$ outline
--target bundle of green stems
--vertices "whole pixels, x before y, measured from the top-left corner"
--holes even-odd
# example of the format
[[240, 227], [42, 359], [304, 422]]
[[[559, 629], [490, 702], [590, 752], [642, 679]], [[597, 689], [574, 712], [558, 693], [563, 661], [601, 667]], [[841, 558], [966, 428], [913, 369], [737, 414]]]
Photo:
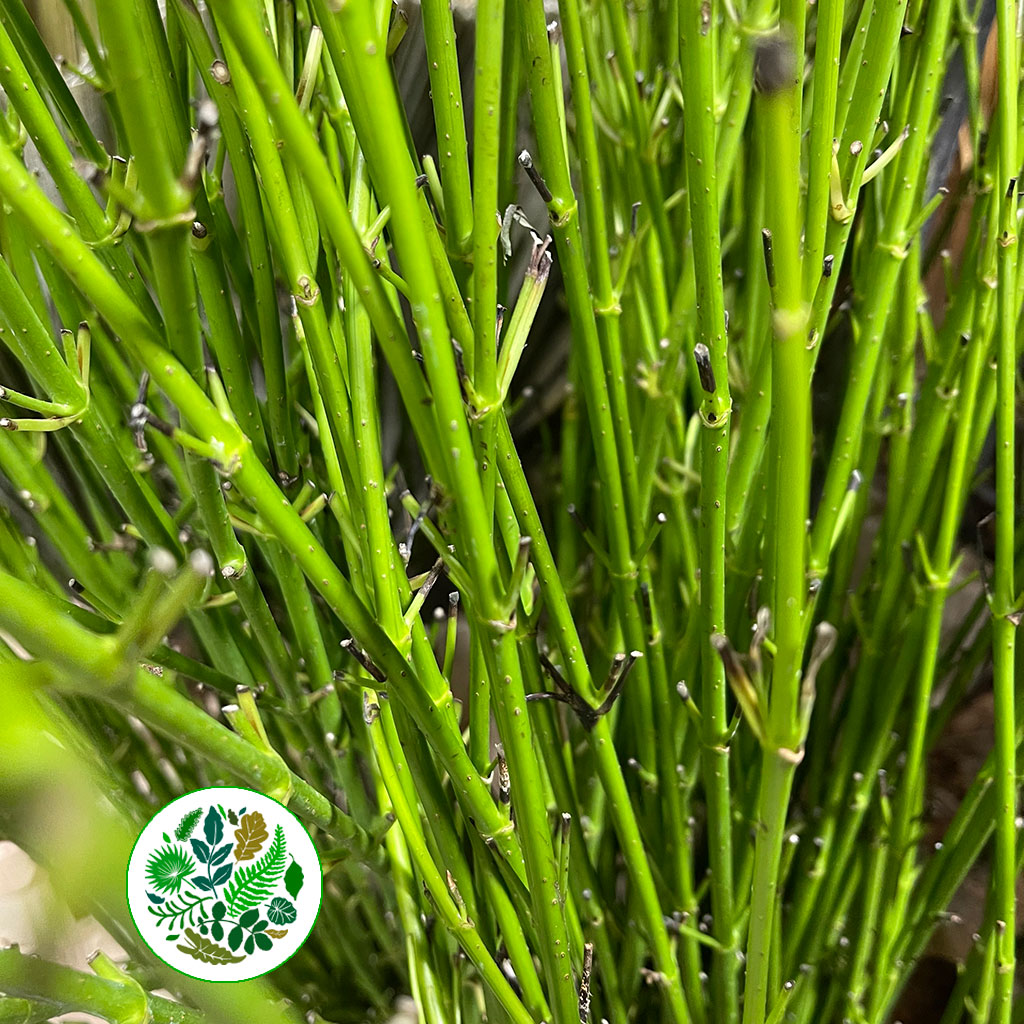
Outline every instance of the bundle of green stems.
[[[1019, 545], [1014, 437], [1022, 293], [1017, 254], [1021, 63], [1018, 3], [997, 0], [992, 21], [975, 0], [702, 0], [478, 0], [470, 13], [430, 0], [411, 10], [364, 0], [65, 0], [82, 59], [56, 64], [22, 0], [0, 0], [0, 681], [0, 832], [45, 866], [74, 913], [95, 915], [130, 955], [58, 967], [15, 948], [0, 950], [0, 1020], [38, 1021], [71, 1010], [123, 1022], [386, 1021], [399, 994], [413, 997], [420, 1022], [759, 1024], [889, 1021], [968, 875], [983, 878], [974, 935], [943, 1004], [941, 1022], [1013, 1022], [1019, 832], [1016, 779], [1024, 702], [1016, 701]], [[123, 876], [134, 835], [159, 807], [193, 788], [242, 784], [279, 799], [307, 824], [323, 861], [325, 895], [317, 925], [298, 954], [266, 978], [227, 987], [190, 983], [152, 958], [127, 917]], [[964, 706], [988, 699], [986, 758], [941, 821], [933, 814], [934, 758]], [[422, 60], [437, 144], [418, 152], [394, 74], [398, 59]], [[530, 381], [530, 354], [553, 344], [551, 317], [565, 320], [565, 380]], [[928, 172], [941, 133], [958, 137], [954, 174]], [[556, 411], [526, 435], [516, 425], [542, 389]], [[455, 32], [473, 31], [475, 60], [459, 66]], [[945, 99], [951, 65], [962, 93], [953, 124]]]

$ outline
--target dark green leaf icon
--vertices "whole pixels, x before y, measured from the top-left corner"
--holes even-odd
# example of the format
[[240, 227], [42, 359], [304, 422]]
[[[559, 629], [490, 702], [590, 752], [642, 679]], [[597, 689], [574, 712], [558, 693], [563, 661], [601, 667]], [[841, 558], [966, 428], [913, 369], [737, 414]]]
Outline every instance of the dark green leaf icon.
[[180, 847], [173, 845], [155, 851], [151, 854], [146, 866], [146, 879], [153, 888], [162, 893], [177, 893], [187, 875], [195, 869], [195, 861]]
[[223, 862], [227, 857], [231, 851], [234, 843], [228, 842], [217, 849], [213, 854], [210, 860], [210, 864], [214, 866]]
[[220, 921], [214, 921], [210, 927], [210, 933], [212, 938], [217, 941], [221, 941], [223, 938], [223, 927]]
[[266, 920], [259, 920], [252, 926], [251, 931], [255, 933], [260, 932], [267, 929], [268, 923]]
[[153, 893], [147, 891], [147, 896], [152, 903], [157, 904], [161, 904], [165, 902], [164, 898], [160, 897]]
[[211, 848], [220, 843], [223, 838], [223, 819], [216, 809], [211, 806], [205, 819], [204, 824], [204, 831], [207, 841]]
[[201, 808], [197, 808], [184, 816], [175, 831], [175, 837], [180, 841], [185, 841], [190, 837], [201, 817], [202, 812]]
[[209, 879], [201, 875], [195, 875], [190, 879], [190, 883], [195, 886], [195, 887], [208, 892], [213, 891], [213, 886]]
[[281, 897], [275, 897], [271, 902], [267, 910], [267, 917], [275, 924], [282, 925], [289, 924], [295, 921], [297, 915], [294, 905]]
[[243, 931], [241, 926], [236, 926], [230, 933], [228, 937], [228, 945], [232, 951], [236, 951], [239, 947], [243, 938]]
[[259, 914], [258, 909], [252, 909], [242, 914], [238, 921], [243, 928], [251, 928], [258, 918]]
[[228, 819], [231, 825], [238, 825], [238, 818], [234, 811], [229, 809], [228, 812]]
[[233, 863], [229, 863], [224, 865], [215, 872], [212, 879], [214, 886], [223, 884], [230, 876], [234, 867]]
[[292, 862], [285, 874], [284, 879], [284, 884], [286, 890], [294, 901], [303, 885], [304, 879], [302, 868], [293, 858]]
[[258, 933], [253, 936], [256, 945], [262, 950], [266, 951], [271, 949], [272, 945], [272, 941], [269, 936], [263, 933]]
[[210, 859], [211, 853], [210, 847], [205, 843], [200, 840], [193, 838], [191, 844], [196, 857], [201, 863], [208, 863]]
[[244, 949], [247, 954], [251, 954], [254, 950], [255, 947], [254, 938], [251, 934], [246, 940], [244, 945]]
[[212, 906], [212, 915], [214, 919], [219, 920], [223, 919], [226, 912], [226, 908], [224, 902], [218, 901]]

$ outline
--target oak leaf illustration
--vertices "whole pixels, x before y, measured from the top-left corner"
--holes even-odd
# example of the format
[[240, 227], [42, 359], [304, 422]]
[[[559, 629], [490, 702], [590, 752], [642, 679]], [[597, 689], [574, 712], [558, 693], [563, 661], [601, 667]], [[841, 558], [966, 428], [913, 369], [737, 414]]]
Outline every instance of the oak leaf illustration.
[[177, 949], [199, 961], [216, 965], [241, 962], [246, 957], [234, 955], [231, 951], [220, 946], [211, 940], [198, 934], [195, 930], [186, 927], [185, 934], [193, 946], [178, 945]]
[[258, 812], [254, 811], [242, 816], [239, 828], [234, 832], [237, 843], [234, 853], [235, 860], [240, 862], [252, 860], [261, 849], [269, 834], [263, 816]]

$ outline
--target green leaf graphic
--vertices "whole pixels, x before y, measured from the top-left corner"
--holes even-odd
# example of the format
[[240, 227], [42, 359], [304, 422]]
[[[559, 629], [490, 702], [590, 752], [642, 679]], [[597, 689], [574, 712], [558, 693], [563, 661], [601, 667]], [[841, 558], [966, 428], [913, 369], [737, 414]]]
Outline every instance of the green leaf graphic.
[[202, 813], [202, 808], [197, 808], [184, 816], [175, 831], [175, 837], [180, 841], [185, 841], [190, 837], [201, 817]]
[[295, 900], [304, 883], [304, 877], [302, 869], [298, 862], [293, 858], [292, 862], [285, 874], [284, 879], [284, 884], [286, 890], [293, 900]]
[[284, 872], [286, 855], [284, 831], [279, 824], [275, 830], [274, 840], [264, 855], [253, 864], [239, 867], [230, 883], [224, 891], [224, 898], [228, 908], [228, 916], [237, 917], [239, 912], [257, 907], [269, 898]]
[[191, 856], [180, 847], [170, 845], [152, 852], [147, 862], [146, 869], [146, 878], [149, 884], [159, 892], [172, 894], [178, 892], [185, 878], [195, 869], [196, 865]]
[[275, 897], [271, 902], [267, 910], [267, 917], [275, 924], [281, 925], [293, 923], [296, 918], [296, 910], [293, 904], [286, 900], [280, 897]]
[[207, 841], [211, 849], [215, 848], [221, 841], [223, 837], [223, 818], [214, 807], [211, 806], [204, 822], [204, 830]]
[[196, 917], [202, 918], [203, 914], [202, 905], [209, 900], [211, 896], [202, 896], [195, 899], [195, 894], [186, 891], [179, 896], [179, 902], [169, 900], [159, 907], [148, 907], [149, 912], [157, 919], [157, 928], [167, 922], [169, 930], [185, 926], [186, 920], [191, 924], [196, 923]]
[[222, 885], [230, 876], [234, 868], [234, 864], [228, 863], [219, 868], [213, 875], [212, 882], [214, 886]]
[[244, 956], [236, 956], [229, 950], [219, 946], [211, 940], [203, 937], [190, 928], [186, 928], [185, 933], [192, 946], [178, 945], [176, 949], [202, 962], [213, 964], [223, 964], [240, 962], [245, 959]]

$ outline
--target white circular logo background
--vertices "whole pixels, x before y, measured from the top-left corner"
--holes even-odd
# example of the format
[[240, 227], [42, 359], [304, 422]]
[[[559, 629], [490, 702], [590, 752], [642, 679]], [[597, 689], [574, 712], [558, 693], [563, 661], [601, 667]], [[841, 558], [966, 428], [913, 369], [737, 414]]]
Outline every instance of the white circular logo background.
[[316, 920], [322, 896], [322, 870], [313, 844], [301, 822], [278, 802], [252, 790], [233, 787], [216, 787], [192, 792], [163, 807], [143, 829], [131, 854], [127, 875], [127, 898], [133, 921], [149, 948], [167, 965], [193, 978], [214, 982], [234, 982], [255, 978], [279, 966], [301, 947]]

